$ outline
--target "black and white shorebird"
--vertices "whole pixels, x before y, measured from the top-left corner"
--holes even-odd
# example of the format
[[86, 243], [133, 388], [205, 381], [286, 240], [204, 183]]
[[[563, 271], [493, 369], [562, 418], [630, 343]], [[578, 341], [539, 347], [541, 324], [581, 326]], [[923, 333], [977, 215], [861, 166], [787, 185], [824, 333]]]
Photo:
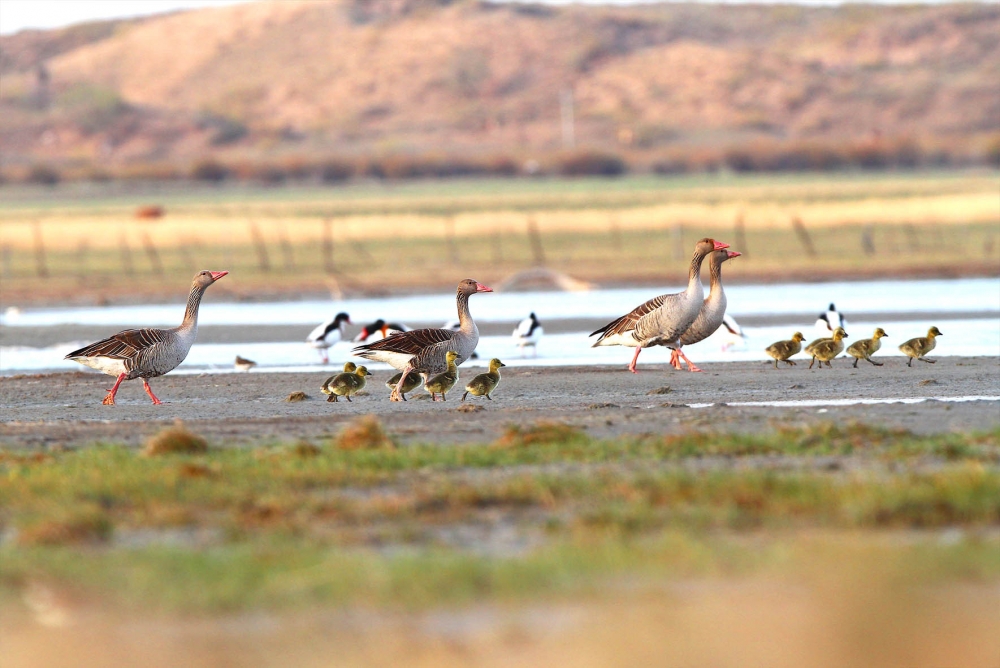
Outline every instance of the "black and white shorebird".
[[738, 346], [742, 346], [746, 342], [747, 336], [734, 318], [728, 314], [724, 314], [723, 321], [720, 330], [722, 338], [722, 350], [729, 350]]
[[345, 312], [340, 312], [335, 316], [324, 322], [315, 328], [307, 337], [307, 343], [318, 350], [321, 356], [323, 364], [329, 363], [328, 349], [344, 338], [344, 326], [351, 323], [349, 315]]
[[815, 323], [815, 328], [818, 334], [824, 336], [831, 335], [839, 327], [846, 327], [846, 320], [840, 312], [836, 308], [834, 303], [830, 303], [827, 311], [819, 315]]
[[512, 335], [515, 344], [521, 348], [522, 358], [524, 355], [524, 349], [530, 346], [533, 350], [533, 356], [537, 356], [537, 344], [544, 332], [543, 327], [533, 311], [528, 317], [519, 322]]
[[371, 342], [386, 338], [396, 333], [410, 331], [409, 327], [405, 325], [397, 323], [388, 323], [382, 319], [377, 320], [363, 326], [361, 332], [352, 341], [359, 343]]

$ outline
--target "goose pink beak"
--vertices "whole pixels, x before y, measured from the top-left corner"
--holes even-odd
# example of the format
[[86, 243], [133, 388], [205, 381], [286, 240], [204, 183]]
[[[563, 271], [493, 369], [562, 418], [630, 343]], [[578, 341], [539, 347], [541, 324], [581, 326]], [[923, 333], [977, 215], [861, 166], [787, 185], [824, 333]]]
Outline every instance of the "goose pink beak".
[[227, 275], [230, 272], [226, 271], [218, 271], [220, 272], [213, 271], [209, 271], [214, 281], [216, 281]]
[[477, 288], [477, 292], [493, 292], [493, 289], [478, 282], [476, 284]]
[[713, 240], [714, 246], [714, 250], [719, 250], [729, 248], [729, 244], [722, 242]]
[[728, 257], [730, 259], [741, 256], [741, 253], [734, 251], [727, 251]]

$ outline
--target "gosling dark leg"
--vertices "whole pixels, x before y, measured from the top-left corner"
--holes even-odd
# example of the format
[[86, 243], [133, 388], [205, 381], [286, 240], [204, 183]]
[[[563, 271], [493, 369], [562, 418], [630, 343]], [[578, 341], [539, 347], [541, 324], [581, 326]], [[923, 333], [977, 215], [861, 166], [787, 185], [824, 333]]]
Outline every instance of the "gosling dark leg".
[[461, 401], [464, 402], [468, 394], [467, 390], [462, 396]]
[[884, 364], [882, 363], [876, 362], [870, 358], [864, 358], [873, 365], [877, 366], [881, 366]]
[[352, 402], [350, 395], [346, 395], [346, 398], [348, 402]]
[[858, 358], [855, 358], [853, 363], [852, 368], [857, 368], [858, 360]]
[[936, 363], [936, 360], [933, 360], [921, 357], [922, 358], [916, 358], [924, 362], [933, 364]]
[[908, 360], [907, 365], [909, 367], [913, 366], [912, 365], [913, 358], [911, 356]]

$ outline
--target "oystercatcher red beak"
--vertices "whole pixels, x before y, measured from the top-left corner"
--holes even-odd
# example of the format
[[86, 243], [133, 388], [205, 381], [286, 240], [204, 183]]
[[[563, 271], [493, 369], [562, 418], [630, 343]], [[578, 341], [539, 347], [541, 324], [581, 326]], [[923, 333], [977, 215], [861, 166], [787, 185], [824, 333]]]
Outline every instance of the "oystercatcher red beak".
[[226, 271], [222, 271], [218, 272], [214, 271], [209, 271], [213, 279], [213, 282], [218, 280], [225, 276], [230, 272]]
[[476, 284], [477, 288], [477, 292], [493, 292], [493, 289], [478, 282]]

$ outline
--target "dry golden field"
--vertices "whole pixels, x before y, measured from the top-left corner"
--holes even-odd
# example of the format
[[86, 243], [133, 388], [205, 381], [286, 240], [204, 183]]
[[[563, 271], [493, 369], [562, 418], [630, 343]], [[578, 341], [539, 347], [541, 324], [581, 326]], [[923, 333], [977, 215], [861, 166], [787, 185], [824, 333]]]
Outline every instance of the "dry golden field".
[[[277, 292], [316, 291], [376, 292], [384, 290], [449, 286], [457, 276], [471, 275], [497, 283], [523, 269], [543, 265], [590, 282], [660, 282], [682, 278], [693, 241], [705, 235], [725, 240], [745, 255], [727, 272], [734, 281], [902, 275], [996, 274], [1000, 266], [1000, 203], [995, 172], [969, 174], [746, 177], [629, 178], [624, 180], [435, 182], [326, 188], [160, 190], [142, 193], [90, 192], [70, 186], [46, 191], [13, 190], [0, 209], [0, 256], [4, 303], [69, 299], [112, 299], [128, 293], [150, 296], [173, 293], [190, 272], [206, 267], [226, 269], [241, 277], [225, 288], [238, 298]], [[144, 203], [164, 206], [165, 215], [160, 219], [138, 220], [134, 211]]]

